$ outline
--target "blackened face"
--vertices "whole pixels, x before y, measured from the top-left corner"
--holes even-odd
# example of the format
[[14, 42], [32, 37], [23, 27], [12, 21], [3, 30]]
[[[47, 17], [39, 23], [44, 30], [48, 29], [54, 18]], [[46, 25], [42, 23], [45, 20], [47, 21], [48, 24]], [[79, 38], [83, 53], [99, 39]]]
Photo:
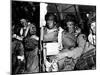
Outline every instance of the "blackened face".
[[74, 31], [74, 22], [73, 21], [69, 21], [65, 23], [67, 24], [66, 25], [68, 28], [69, 33], [75, 32]]
[[36, 27], [37, 26], [33, 25], [30, 27], [30, 34], [34, 35], [35, 33], [36, 35]]
[[54, 28], [55, 24], [53, 15], [52, 17], [51, 15], [46, 22], [47, 23], [47, 27], [50, 29]]

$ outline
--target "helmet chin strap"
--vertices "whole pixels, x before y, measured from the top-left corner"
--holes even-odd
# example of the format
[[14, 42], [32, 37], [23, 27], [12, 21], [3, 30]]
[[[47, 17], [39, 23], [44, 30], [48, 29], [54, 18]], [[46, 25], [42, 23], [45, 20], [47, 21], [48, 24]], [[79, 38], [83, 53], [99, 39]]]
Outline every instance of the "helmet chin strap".
[[74, 30], [69, 29], [69, 31], [68, 29], [69, 33], [74, 33]]
[[91, 33], [94, 35], [96, 35], [96, 32], [95, 34], [91, 28]]

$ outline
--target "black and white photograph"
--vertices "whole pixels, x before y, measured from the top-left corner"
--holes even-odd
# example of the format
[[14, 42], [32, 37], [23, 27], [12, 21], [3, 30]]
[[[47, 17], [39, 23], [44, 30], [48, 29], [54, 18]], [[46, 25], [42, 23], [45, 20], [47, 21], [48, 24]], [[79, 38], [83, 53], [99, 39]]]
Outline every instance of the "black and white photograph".
[[62, 3], [53, 3], [45, 2], [27, 1], [11, 0], [11, 48], [11, 54], [10, 52], [11, 58], [11, 73], [12, 75], [23, 74], [31, 74], [42, 73], [61, 72], [66, 72], [89, 70], [96, 70], [96, 5], [89, 5]]

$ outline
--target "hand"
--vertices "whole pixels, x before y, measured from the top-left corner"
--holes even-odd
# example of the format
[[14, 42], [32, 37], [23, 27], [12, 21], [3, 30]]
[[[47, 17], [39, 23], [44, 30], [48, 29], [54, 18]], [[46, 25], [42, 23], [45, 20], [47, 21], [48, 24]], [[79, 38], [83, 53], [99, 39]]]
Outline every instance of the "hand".
[[63, 53], [61, 52], [55, 56], [55, 59], [58, 61], [67, 56], [66, 53]]

